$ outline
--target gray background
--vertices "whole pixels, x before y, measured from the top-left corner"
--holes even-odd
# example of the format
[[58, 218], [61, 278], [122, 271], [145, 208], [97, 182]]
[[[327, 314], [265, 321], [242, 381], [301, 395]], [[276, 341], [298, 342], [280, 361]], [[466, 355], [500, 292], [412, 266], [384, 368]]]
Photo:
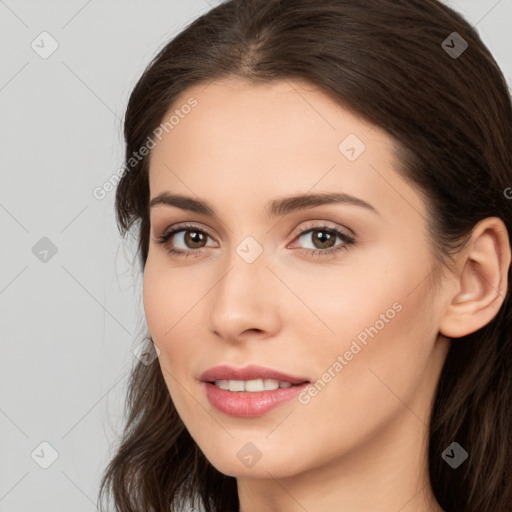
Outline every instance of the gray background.
[[[122, 119], [129, 92], [154, 53], [189, 22], [218, 3], [213, 0], [122, 1], [106, 0], [30, 1], [0, 0], [0, 34], [2, 53], [0, 70], [1, 142], [0, 224], [2, 232], [0, 248], [0, 314], [1, 338], [0, 379], [0, 512], [94, 511], [100, 479], [123, 425], [123, 411], [128, 373], [137, 360], [134, 354], [145, 333], [138, 262], [133, 259], [134, 243], [121, 241], [114, 219], [114, 191], [99, 200], [92, 195], [95, 187], [101, 186], [122, 166]], [[445, 2], [464, 14], [477, 30], [512, 83], [512, 0], [462, 0]], [[54, 44], [59, 44], [55, 52], [45, 57]]]

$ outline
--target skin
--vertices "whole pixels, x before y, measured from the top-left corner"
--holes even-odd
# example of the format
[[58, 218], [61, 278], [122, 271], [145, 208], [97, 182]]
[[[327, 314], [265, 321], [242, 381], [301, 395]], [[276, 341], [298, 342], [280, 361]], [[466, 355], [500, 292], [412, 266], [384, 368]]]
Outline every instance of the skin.
[[[428, 434], [427, 426], [436, 385], [451, 341], [447, 338], [465, 335], [488, 323], [497, 313], [506, 291], [506, 273], [511, 257], [505, 225], [492, 217], [477, 225], [469, 244], [438, 283], [431, 278], [434, 259], [426, 230], [426, 205], [416, 189], [397, 174], [392, 139], [384, 132], [345, 110], [314, 86], [291, 80], [259, 85], [239, 79], [224, 79], [185, 90], [169, 113], [193, 97], [199, 102], [150, 152], [150, 199], [166, 191], [201, 199], [213, 205], [217, 218], [165, 205], [152, 207], [149, 252], [144, 273], [144, 308], [150, 333], [160, 352], [159, 361], [170, 395], [187, 429], [209, 461], [223, 474], [236, 477], [242, 512], [358, 510], [369, 512], [419, 512], [441, 510], [433, 495], [428, 478], [426, 454]], [[222, 363], [237, 367], [258, 364], [317, 381], [348, 349], [361, 332], [375, 324], [396, 302], [402, 307], [366, 345], [305, 405], [294, 399], [257, 418], [234, 418], [221, 413], [210, 404], [198, 379], [202, 371]], [[379, 213], [351, 204], [325, 204], [269, 219], [264, 208], [270, 200], [298, 193], [345, 192], [369, 202]], [[202, 247], [199, 257], [176, 257], [155, 241], [172, 226], [187, 221], [208, 234], [202, 243], [194, 239], [188, 245], [181, 231], [167, 245], [190, 253]], [[323, 223], [355, 235], [356, 243], [328, 256], [304, 254], [300, 248], [326, 250], [330, 245], [315, 238]], [[367, 147], [355, 161], [349, 161], [337, 147], [350, 134], [355, 134]], [[248, 235], [254, 238], [264, 252], [250, 264], [235, 251]], [[253, 467], [245, 467], [236, 453], [250, 441], [263, 456]], [[300, 235], [301, 230], [320, 225], [318, 231]]]

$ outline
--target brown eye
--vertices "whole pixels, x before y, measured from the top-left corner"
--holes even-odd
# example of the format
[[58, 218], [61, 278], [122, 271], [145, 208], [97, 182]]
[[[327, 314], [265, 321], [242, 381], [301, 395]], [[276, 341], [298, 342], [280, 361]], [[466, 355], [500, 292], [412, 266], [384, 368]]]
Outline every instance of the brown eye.
[[180, 225], [168, 231], [157, 239], [156, 242], [164, 246], [170, 254], [178, 256], [200, 256], [204, 248], [209, 246], [206, 245], [208, 238], [213, 239], [209, 234], [193, 225]]
[[316, 248], [320, 249], [324, 249], [329, 248], [334, 246], [336, 242], [336, 235], [331, 233], [326, 230], [321, 230], [317, 229], [310, 232], [312, 234], [311, 239]]
[[[345, 250], [350, 246], [355, 245], [355, 238], [352, 236], [334, 227], [322, 226], [321, 225], [312, 227], [301, 232], [295, 239], [299, 240], [303, 238], [308, 241], [311, 247], [302, 247], [301, 249], [305, 254], [310, 255], [328, 256], [338, 251]], [[341, 242], [337, 244], [337, 239], [341, 240]]]
[[183, 230], [185, 234], [183, 240], [186, 246], [191, 249], [197, 249], [203, 247], [203, 242], [206, 242], [207, 235], [202, 232], [198, 231], [190, 230]]

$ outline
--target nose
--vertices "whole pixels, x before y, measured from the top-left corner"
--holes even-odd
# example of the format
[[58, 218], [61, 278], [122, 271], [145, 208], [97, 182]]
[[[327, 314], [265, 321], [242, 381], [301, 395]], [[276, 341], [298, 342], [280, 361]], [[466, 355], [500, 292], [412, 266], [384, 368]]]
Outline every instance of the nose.
[[208, 304], [210, 309], [209, 315], [210, 329], [213, 333], [229, 342], [236, 343], [255, 336], [259, 339], [263, 339], [274, 336], [280, 327], [279, 304], [279, 281], [267, 266], [268, 262], [263, 252], [255, 261], [248, 263], [233, 250], [226, 270], [212, 291]]

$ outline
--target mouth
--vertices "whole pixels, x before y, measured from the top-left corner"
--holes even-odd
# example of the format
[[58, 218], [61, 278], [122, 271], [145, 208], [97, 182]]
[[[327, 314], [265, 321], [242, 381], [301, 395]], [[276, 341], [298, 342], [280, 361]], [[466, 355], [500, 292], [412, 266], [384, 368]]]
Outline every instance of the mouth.
[[300, 386], [310, 382], [306, 380], [298, 383], [294, 383], [287, 381], [282, 381], [274, 379], [266, 379], [258, 378], [260, 379], [242, 380], [233, 380], [221, 379], [209, 381], [204, 381], [226, 391], [237, 392], [247, 392], [251, 393], [275, 390], [279, 388], [288, 388], [296, 386]]
[[254, 365], [250, 365], [243, 368], [239, 368], [222, 365], [211, 368], [200, 375], [199, 379], [202, 383], [204, 393], [212, 406], [222, 413], [233, 417], [250, 418], [264, 415], [276, 407], [292, 402], [312, 381], [304, 377], [295, 376], [270, 368]]
[[199, 377], [199, 381], [212, 384], [221, 389], [236, 392], [252, 392], [271, 391], [280, 388], [287, 388], [304, 384], [311, 381], [305, 377], [295, 376], [270, 368], [256, 365], [251, 365], [241, 368], [232, 367], [227, 365], [219, 365], [211, 368], [202, 373]]

